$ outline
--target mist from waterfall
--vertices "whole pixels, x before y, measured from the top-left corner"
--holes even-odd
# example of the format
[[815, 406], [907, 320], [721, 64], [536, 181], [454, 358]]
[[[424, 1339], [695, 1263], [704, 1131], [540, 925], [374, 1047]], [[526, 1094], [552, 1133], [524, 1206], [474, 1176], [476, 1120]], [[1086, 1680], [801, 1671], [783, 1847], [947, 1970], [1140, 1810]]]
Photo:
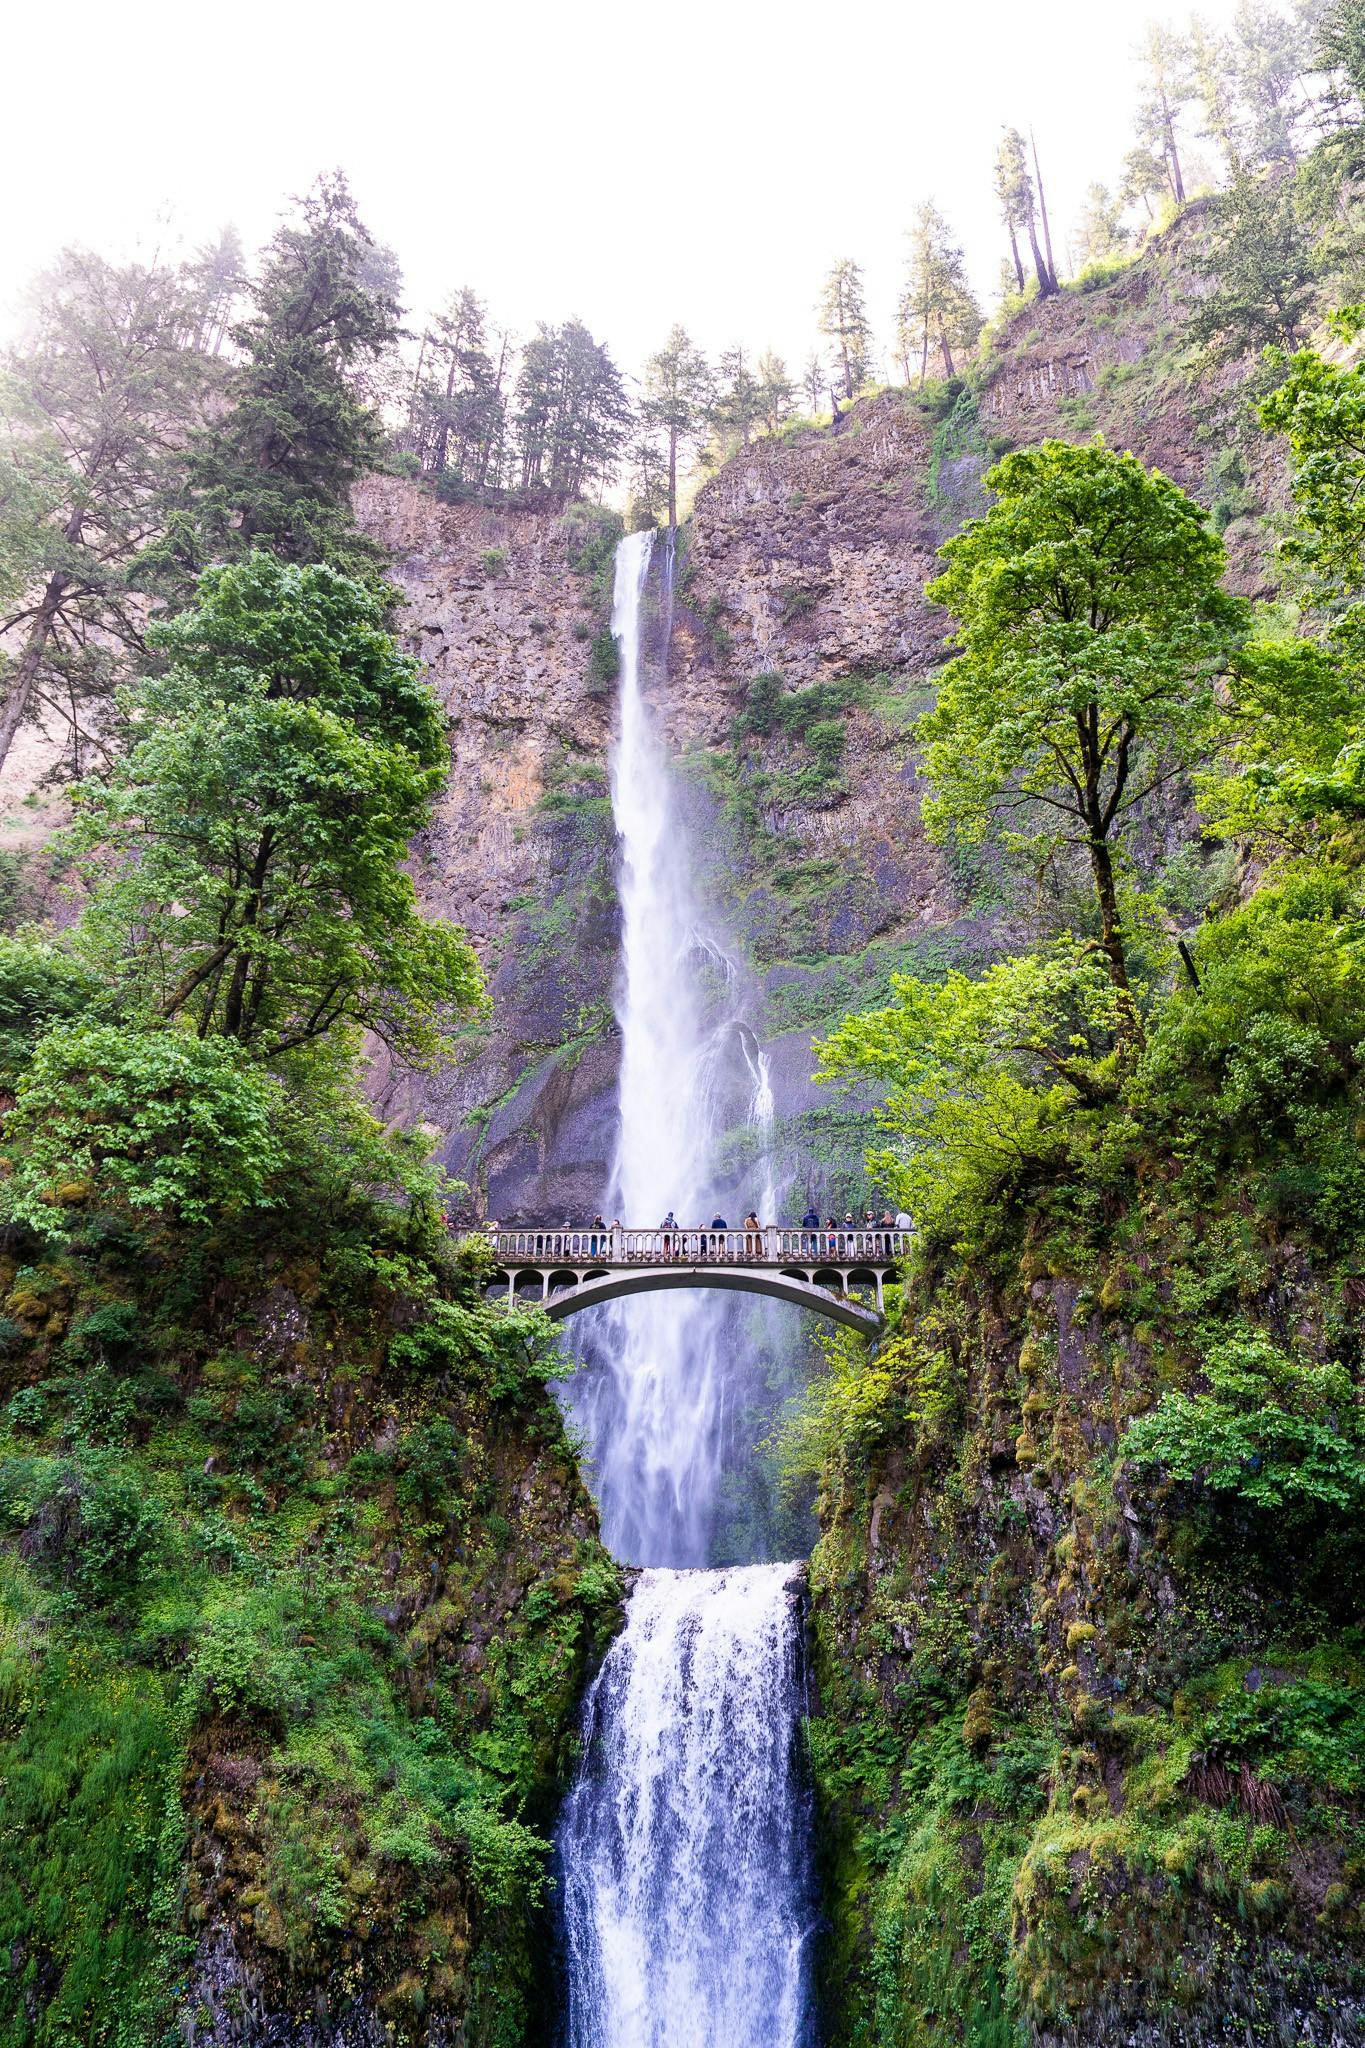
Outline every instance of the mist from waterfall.
[[[611, 762], [611, 796], [620, 845], [622, 969], [616, 1007], [620, 1031], [619, 1136], [606, 1203], [628, 1227], [656, 1227], [671, 1210], [684, 1226], [707, 1224], [722, 1193], [717, 1167], [717, 1142], [738, 1119], [752, 1126], [765, 1156], [743, 1198], [776, 1217], [770, 1153], [773, 1101], [767, 1059], [739, 1001], [744, 977], [697, 898], [693, 856], [668, 761], [645, 694], [644, 652], [655, 535], [647, 531], [626, 536], [617, 553], [612, 624], [621, 662], [618, 726]], [[734, 1433], [744, 1414], [744, 1377], [735, 1336], [743, 1311], [726, 1297], [700, 1290], [639, 1295], [598, 1312], [581, 1339], [591, 1365], [568, 1385], [565, 1399], [585, 1440], [606, 1543], [625, 1562], [681, 1567], [709, 1563], [723, 1472], [740, 1451]], [[665, 648], [672, 615], [672, 535], [666, 537], [655, 598]]]

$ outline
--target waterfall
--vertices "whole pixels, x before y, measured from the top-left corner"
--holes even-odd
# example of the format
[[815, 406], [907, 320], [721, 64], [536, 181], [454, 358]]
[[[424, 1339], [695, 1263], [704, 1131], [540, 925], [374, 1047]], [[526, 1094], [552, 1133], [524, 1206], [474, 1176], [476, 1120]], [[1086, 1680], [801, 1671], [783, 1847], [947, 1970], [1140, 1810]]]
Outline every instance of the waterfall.
[[[556, 1857], [569, 2048], [807, 2048], [812, 2036], [809, 1953], [814, 1916], [810, 1816], [798, 1742], [804, 1701], [800, 1566], [761, 1563], [708, 1570], [722, 1489], [755, 1390], [733, 1297], [687, 1290], [641, 1295], [600, 1310], [585, 1334], [586, 1367], [568, 1380], [564, 1400], [586, 1446], [608, 1547], [641, 1566], [625, 1622], [584, 1703], [582, 1761], [557, 1828]], [[659, 564], [657, 614], [650, 614], [653, 535], [629, 535], [618, 548], [612, 624], [621, 659], [618, 729], [610, 767], [613, 810], [619, 836], [621, 917], [619, 1134], [609, 1206], [628, 1226], [657, 1226], [671, 1209], [684, 1227], [705, 1224], [727, 1191], [716, 1153], [725, 1132], [749, 1128], [758, 1156], [732, 1222], [751, 1204], [777, 1221], [773, 1158], [774, 1100], [768, 1059], [744, 1011], [745, 974], [698, 899], [694, 863], [668, 762], [646, 699], [646, 628], [667, 648], [673, 603], [673, 535]]]
[[[671, 1209], [685, 1226], [706, 1224], [723, 1195], [714, 1170], [717, 1141], [727, 1126], [741, 1120], [770, 1134], [773, 1106], [766, 1057], [740, 1013], [743, 978], [725, 940], [697, 899], [693, 858], [667, 758], [645, 697], [644, 641], [654, 535], [646, 531], [625, 537], [617, 553], [612, 624], [621, 662], [618, 728], [611, 761], [611, 799], [619, 838], [623, 969], [616, 1003], [621, 1042], [618, 1141], [608, 1196], [609, 1210], [631, 1227], [656, 1227]], [[709, 1562], [721, 1482], [744, 1411], [744, 1362], [733, 1334], [741, 1311], [726, 1297], [701, 1291], [642, 1295], [598, 1312], [580, 1335], [590, 1367], [568, 1384], [566, 1404], [586, 1443], [607, 1545], [625, 1561], [677, 1567]], [[736, 1195], [735, 1225], [751, 1202], [775, 1222], [777, 1193], [767, 1163], [761, 1180]], [[672, 613], [672, 535], [664, 551], [657, 608], [665, 647]]]
[[705, 1572], [645, 1571], [632, 1594], [626, 1627], [608, 1654], [585, 1704], [583, 1765], [564, 1809], [558, 1840], [569, 2000], [568, 2048], [797, 2048], [810, 2040], [810, 1943], [814, 1916], [807, 1797], [796, 1754], [798, 1719], [804, 1703], [794, 1567], [766, 1565]]

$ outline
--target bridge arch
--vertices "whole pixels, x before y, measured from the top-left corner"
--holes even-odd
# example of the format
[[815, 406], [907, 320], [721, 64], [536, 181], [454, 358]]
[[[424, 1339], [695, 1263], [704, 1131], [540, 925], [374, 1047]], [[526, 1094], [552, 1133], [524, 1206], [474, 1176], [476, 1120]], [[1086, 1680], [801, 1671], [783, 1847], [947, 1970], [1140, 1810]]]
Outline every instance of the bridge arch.
[[550, 1320], [561, 1320], [590, 1307], [638, 1293], [693, 1288], [745, 1292], [792, 1303], [869, 1336], [879, 1335], [884, 1325], [881, 1314], [831, 1290], [842, 1287], [839, 1273], [830, 1272], [825, 1286], [795, 1272], [697, 1266], [623, 1269], [588, 1278], [573, 1287], [549, 1294], [542, 1304]]

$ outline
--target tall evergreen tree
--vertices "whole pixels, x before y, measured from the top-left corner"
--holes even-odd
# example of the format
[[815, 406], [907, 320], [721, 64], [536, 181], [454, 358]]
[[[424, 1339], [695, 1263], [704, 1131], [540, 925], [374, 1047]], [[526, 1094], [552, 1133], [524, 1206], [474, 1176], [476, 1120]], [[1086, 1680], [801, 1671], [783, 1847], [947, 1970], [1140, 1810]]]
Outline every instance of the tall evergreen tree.
[[829, 344], [830, 357], [845, 399], [850, 401], [869, 372], [872, 337], [866, 306], [862, 268], [851, 259], [841, 259], [828, 274], [818, 306], [818, 328]]
[[762, 417], [769, 433], [775, 432], [791, 412], [796, 390], [783, 359], [769, 348], [757, 359], [756, 372]]
[[227, 413], [213, 429], [198, 436], [191, 448], [189, 465], [198, 558], [225, 558], [263, 547], [284, 560], [362, 567], [377, 560], [377, 552], [359, 533], [349, 508], [352, 485], [379, 457], [384, 442], [379, 417], [361, 382], [397, 337], [399, 312], [387, 264], [371, 288], [375, 251], [341, 172], [320, 179], [269, 245], [249, 316], [232, 331], [242, 359], [230, 376]]
[[1221, 358], [1232, 358], [1272, 345], [1294, 348], [1301, 337], [1315, 299], [1316, 264], [1313, 251], [1295, 208], [1292, 181], [1274, 172], [1258, 172], [1239, 166], [1228, 189], [1217, 197], [1214, 210], [1215, 234], [1209, 247], [1195, 261], [1212, 286], [1190, 323], [1189, 332]]
[[680, 453], [695, 445], [705, 428], [711, 396], [711, 377], [705, 358], [681, 325], [674, 325], [663, 348], [646, 362], [645, 394], [641, 409], [641, 420], [659, 435], [665, 452], [668, 482], [667, 513], [669, 527], [677, 526], [677, 484]]
[[542, 323], [523, 352], [514, 392], [514, 415], [522, 489], [547, 490], [574, 498], [608, 483], [615, 474], [628, 437], [631, 414], [624, 383], [604, 344], [597, 342], [580, 320], [570, 320], [555, 328]]
[[960, 353], [972, 347], [982, 326], [981, 311], [967, 277], [962, 249], [952, 241], [947, 222], [931, 202], [923, 203], [908, 236], [910, 246], [907, 279], [898, 311], [898, 344], [907, 384], [913, 355], [918, 355], [919, 384], [925, 381], [931, 345], [939, 351], [945, 378], [955, 375], [954, 348]]
[[1093, 182], [1087, 187], [1085, 201], [1076, 231], [1076, 253], [1078, 268], [1122, 254], [1128, 239], [1122, 225], [1120, 204], [1102, 183]]
[[716, 386], [711, 403], [711, 421], [722, 435], [736, 435], [742, 445], [747, 446], [754, 426], [762, 419], [764, 410], [763, 397], [758, 378], [749, 367], [746, 352], [741, 345], [722, 353], [718, 360]]
[[1137, 115], [1137, 133], [1139, 142], [1163, 160], [1171, 194], [1177, 204], [1184, 205], [1186, 194], [1177, 134], [1177, 119], [1194, 94], [1188, 72], [1188, 55], [1182, 43], [1169, 28], [1156, 23], [1149, 24], [1138, 55], [1145, 75], [1144, 88]]
[[1009, 230], [1016, 271], [1022, 288], [1023, 270], [1018, 251], [1018, 234], [1021, 230], [1027, 237], [1041, 297], [1049, 296], [1057, 290], [1057, 280], [1039, 239], [1039, 217], [1033, 179], [1029, 171], [1027, 145], [1019, 130], [1012, 128], [1005, 131], [997, 153], [996, 182], [1004, 222]]

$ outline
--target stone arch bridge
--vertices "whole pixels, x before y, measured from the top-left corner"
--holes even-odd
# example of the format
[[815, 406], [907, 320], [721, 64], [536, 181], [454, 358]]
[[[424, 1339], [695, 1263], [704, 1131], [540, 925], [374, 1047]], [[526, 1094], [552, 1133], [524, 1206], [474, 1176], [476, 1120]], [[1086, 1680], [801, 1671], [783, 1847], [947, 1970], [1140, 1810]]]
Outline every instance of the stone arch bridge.
[[884, 1328], [884, 1285], [909, 1247], [910, 1233], [893, 1229], [817, 1230], [771, 1226], [753, 1230], [674, 1229], [644, 1231], [618, 1228], [481, 1230], [464, 1233], [464, 1240], [490, 1246], [496, 1262], [489, 1286], [509, 1299], [542, 1305], [552, 1320], [563, 1319], [583, 1309], [631, 1294], [681, 1288], [707, 1288], [747, 1292], [790, 1302], [874, 1337]]

